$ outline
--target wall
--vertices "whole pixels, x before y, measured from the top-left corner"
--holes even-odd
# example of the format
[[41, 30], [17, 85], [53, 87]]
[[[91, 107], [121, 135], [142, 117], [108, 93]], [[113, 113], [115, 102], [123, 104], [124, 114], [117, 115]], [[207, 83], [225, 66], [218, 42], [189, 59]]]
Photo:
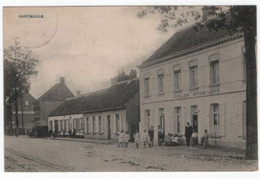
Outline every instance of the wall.
[[139, 131], [140, 113], [140, 97], [138, 93], [132, 100], [127, 103], [126, 112], [126, 118], [128, 125], [128, 132], [130, 133], [130, 137], [133, 141], [133, 134], [137, 131]]
[[[219, 103], [223, 109], [220, 115], [224, 120], [225, 124], [224, 135], [217, 139], [218, 145], [223, 145], [232, 147], [245, 148], [245, 139], [240, 135], [242, 128], [241, 112], [242, 110], [242, 102], [246, 100], [246, 84], [243, 78], [243, 56], [242, 49], [244, 40], [240, 39], [182, 57], [144, 68], [140, 70], [140, 89], [141, 117], [141, 127], [144, 128], [144, 114], [146, 109], [151, 109], [151, 120], [153, 125], [156, 126], [159, 124], [159, 108], [164, 108], [165, 112], [166, 130], [166, 134], [169, 132], [176, 132], [176, 126], [174, 126], [174, 108], [178, 106], [182, 108], [181, 119], [181, 134], [184, 134], [185, 123], [191, 120], [191, 105], [197, 105], [198, 107], [199, 136], [201, 137], [205, 128], [209, 129], [210, 114], [210, 104], [215, 103]], [[219, 54], [219, 85], [215, 86], [210, 86], [210, 64], [209, 57], [215, 54]], [[190, 89], [190, 80], [189, 63], [194, 60], [198, 60], [198, 89], [194, 90]], [[181, 91], [176, 93], [174, 90], [173, 69], [175, 65], [179, 65], [181, 69]], [[158, 94], [158, 86], [157, 71], [164, 69], [164, 94]], [[148, 74], [150, 78], [150, 96], [144, 96], [144, 76]], [[155, 127], [155, 132], [157, 132], [157, 127]]]
[[[119, 110], [102, 112], [94, 113], [80, 114], [61, 116], [53, 116], [48, 118], [48, 121], [61, 120], [65, 120], [65, 119], [69, 121], [69, 123], [73, 123], [73, 119], [81, 119], [84, 127], [83, 129], [85, 136], [85, 138], [96, 139], [108, 139], [108, 121], [107, 117], [109, 114], [110, 118], [110, 125], [111, 139], [116, 140], [118, 140], [118, 136], [119, 132], [116, 132], [115, 127], [115, 116], [118, 114], [120, 118], [119, 127], [119, 131], [123, 130], [127, 131], [126, 113], [124, 109], [123, 110]], [[98, 117], [101, 116], [102, 118], [102, 124], [101, 131], [99, 131], [98, 122]], [[93, 121], [93, 116], [95, 116], [96, 126], [96, 130], [97, 131], [93, 130], [93, 125], [92, 119]], [[86, 122], [87, 117], [90, 121], [90, 130], [88, 130], [87, 122]], [[72, 128], [75, 128], [75, 124], [74, 127]]]

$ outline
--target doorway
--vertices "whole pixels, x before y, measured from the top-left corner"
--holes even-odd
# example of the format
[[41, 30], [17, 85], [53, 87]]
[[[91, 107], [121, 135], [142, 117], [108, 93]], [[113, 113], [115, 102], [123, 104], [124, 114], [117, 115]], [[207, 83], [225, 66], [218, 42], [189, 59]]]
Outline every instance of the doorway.
[[108, 128], [107, 133], [107, 139], [111, 139], [111, 126], [110, 128], [111, 124], [110, 126], [111, 120], [110, 122], [110, 117], [108, 114], [107, 119], [107, 130]]
[[191, 107], [191, 116], [193, 129], [197, 132], [198, 132], [198, 109], [196, 105], [192, 106]]

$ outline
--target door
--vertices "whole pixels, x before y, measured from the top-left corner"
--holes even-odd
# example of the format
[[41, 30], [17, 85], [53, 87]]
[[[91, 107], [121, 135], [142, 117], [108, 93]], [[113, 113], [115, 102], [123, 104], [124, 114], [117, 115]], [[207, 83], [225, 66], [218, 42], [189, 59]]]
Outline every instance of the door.
[[162, 116], [160, 118], [160, 124], [163, 134], [164, 137], [165, 135], [165, 118], [166, 117]]
[[197, 133], [198, 131], [198, 109], [196, 105], [192, 106], [191, 107], [191, 112], [192, 124], [193, 128]]
[[107, 119], [107, 138], [110, 139], [111, 139], [111, 128], [110, 125], [111, 127], [110, 122], [111, 124], [110, 120], [110, 116], [108, 114]]
[[198, 115], [193, 115], [193, 128], [197, 133], [198, 131]]
[[58, 132], [58, 121], [56, 119], [54, 122], [55, 127], [54, 125], [54, 129], [55, 128], [54, 132]]

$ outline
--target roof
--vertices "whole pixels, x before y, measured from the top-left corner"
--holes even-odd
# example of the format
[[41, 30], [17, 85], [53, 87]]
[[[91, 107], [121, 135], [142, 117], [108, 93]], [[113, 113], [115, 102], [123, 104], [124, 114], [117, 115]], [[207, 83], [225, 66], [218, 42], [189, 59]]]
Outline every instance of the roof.
[[57, 83], [40, 97], [36, 100], [39, 102], [40, 101], [62, 101], [66, 99], [67, 98], [74, 97], [73, 93], [70, 90], [66, 85], [65, 83]]
[[137, 79], [132, 79], [134, 80], [122, 82], [112, 86], [109, 88], [84, 95], [77, 97], [65, 100], [61, 105], [52, 112], [49, 116], [59, 116], [75, 114], [91, 113], [96, 112], [106, 111], [120, 109], [124, 109], [129, 101], [134, 98], [138, 93], [139, 95], [139, 80]]
[[[202, 49], [211, 47], [213, 45], [207, 46], [204, 45], [212, 43], [221, 39], [225, 39], [223, 43], [233, 39], [238, 36], [238, 38], [242, 37], [242, 35], [240, 34], [236, 34], [231, 36], [230, 32], [227, 30], [209, 31], [205, 26], [199, 27], [201, 28], [197, 31], [194, 29], [195, 25], [189, 27], [177, 32], [164, 44], [156, 51], [145, 61], [143, 63], [140, 67], [141, 68], [158, 63], [162, 61], [162, 59], [166, 60], [175, 58], [181, 56], [188, 54], [183, 52], [203, 45], [206, 46]], [[220, 43], [218, 43], [214, 45], [218, 45]], [[202, 50], [200, 47], [198, 50]]]

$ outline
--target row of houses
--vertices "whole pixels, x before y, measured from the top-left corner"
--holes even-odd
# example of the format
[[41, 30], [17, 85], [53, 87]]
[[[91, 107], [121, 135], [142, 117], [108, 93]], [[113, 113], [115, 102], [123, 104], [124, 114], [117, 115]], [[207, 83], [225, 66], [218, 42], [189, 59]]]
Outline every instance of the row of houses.
[[243, 35], [238, 32], [231, 34], [228, 30], [209, 31], [202, 26], [199, 31], [195, 31], [193, 25], [175, 33], [171, 38], [139, 66], [140, 73], [139, 78], [133, 78], [125, 81], [117, 82], [117, 79], [112, 79], [111, 87], [106, 89], [87, 94], [81, 95], [75, 97], [65, 84], [64, 78], [47, 92], [34, 102], [34, 122], [38, 125], [48, 125], [49, 129], [63, 133], [75, 132], [83, 134], [85, 138], [108, 139], [117, 139], [119, 131], [123, 130], [129, 132], [131, 136], [136, 131], [142, 132], [149, 129], [153, 126], [156, 134], [159, 125], [164, 134], [171, 133], [178, 134], [179, 138], [184, 141], [185, 126], [188, 121], [201, 137], [205, 129], [209, 130], [211, 144], [217, 141], [218, 145], [245, 149], [246, 125], [246, 85], [244, 47], [244, 40]]

